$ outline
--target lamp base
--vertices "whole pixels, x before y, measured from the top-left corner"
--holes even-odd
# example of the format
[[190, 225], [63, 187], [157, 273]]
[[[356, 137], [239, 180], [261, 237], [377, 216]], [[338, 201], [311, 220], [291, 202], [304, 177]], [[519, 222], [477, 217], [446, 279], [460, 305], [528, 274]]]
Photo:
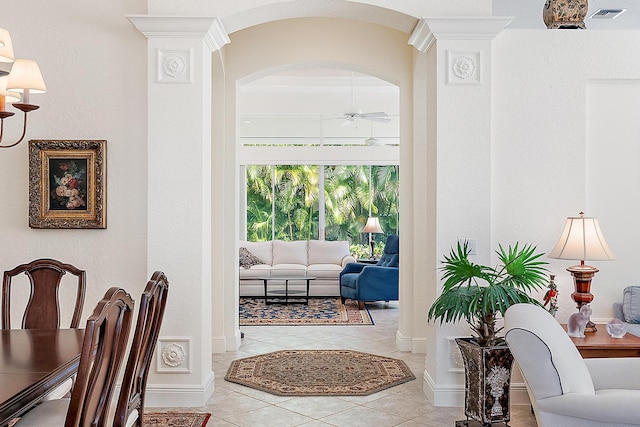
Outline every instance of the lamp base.
[[[582, 264], [573, 266], [567, 268], [573, 277], [575, 290], [571, 295], [572, 299], [576, 302], [576, 306], [579, 312], [581, 307], [592, 302], [594, 297], [590, 292], [591, 281], [594, 275], [599, 271], [597, 268]], [[585, 328], [585, 332], [594, 332], [597, 330], [596, 326], [593, 322], [589, 321]]]
[[375, 241], [372, 235], [370, 238], [370, 249], [371, 247], [370, 254], [370, 259], [373, 260], [375, 259], [374, 248], [375, 250]]

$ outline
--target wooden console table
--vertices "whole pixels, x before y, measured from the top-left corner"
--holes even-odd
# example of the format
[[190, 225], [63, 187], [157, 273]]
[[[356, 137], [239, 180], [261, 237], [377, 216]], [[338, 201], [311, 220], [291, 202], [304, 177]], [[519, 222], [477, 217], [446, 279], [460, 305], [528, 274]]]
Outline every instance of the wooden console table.
[[[640, 357], [640, 337], [627, 333], [621, 338], [613, 338], [607, 333], [605, 324], [599, 324], [596, 332], [585, 332], [585, 338], [570, 337], [576, 346], [583, 358], [606, 358], [629, 357]], [[565, 332], [568, 325], [563, 324]]]

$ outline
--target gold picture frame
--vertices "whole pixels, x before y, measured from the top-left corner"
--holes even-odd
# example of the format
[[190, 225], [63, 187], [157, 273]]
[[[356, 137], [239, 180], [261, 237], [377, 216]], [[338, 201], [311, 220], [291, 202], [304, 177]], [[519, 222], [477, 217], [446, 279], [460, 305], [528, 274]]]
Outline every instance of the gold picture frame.
[[75, 229], [106, 229], [106, 140], [29, 140], [29, 227], [34, 228]]

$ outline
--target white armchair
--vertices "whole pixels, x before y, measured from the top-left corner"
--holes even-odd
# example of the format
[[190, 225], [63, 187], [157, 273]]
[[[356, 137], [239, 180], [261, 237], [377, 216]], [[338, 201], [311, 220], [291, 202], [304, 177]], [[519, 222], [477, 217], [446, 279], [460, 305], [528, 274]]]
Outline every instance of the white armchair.
[[583, 359], [573, 343], [559, 323], [544, 308], [531, 304], [516, 304], [507, 310], [505, 316], [506, 340], [525, 379], [538, 425], [556, 427], [640, 426], [640, 358]]

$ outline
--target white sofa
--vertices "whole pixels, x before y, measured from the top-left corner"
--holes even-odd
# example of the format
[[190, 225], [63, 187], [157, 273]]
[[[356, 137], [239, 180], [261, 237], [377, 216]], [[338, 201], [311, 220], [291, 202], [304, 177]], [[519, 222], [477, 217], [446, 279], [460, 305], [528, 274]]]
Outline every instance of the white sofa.
[[[339, 275], [345, 265], [356, 261], [350, 253], [348, 241], [324, 241], [320, 240], [298, 241], [289, 242], [277, 240], [275, 241], [257, 242], [239, 241], [239, 248], [245, 248], [252, 254], [259, 258], [263, 263], [246, 268], [239, 266], [239, 284], [240, 296], [264, 296], [264, 282], [258, 277], [285, 276], [312, 276], [317, 278], [310, 282], [309, 296], [340, 296]], [[293, 280], [289, 285], [296, 284]]]

